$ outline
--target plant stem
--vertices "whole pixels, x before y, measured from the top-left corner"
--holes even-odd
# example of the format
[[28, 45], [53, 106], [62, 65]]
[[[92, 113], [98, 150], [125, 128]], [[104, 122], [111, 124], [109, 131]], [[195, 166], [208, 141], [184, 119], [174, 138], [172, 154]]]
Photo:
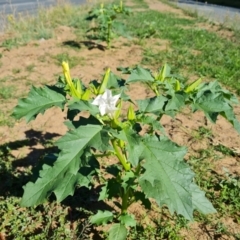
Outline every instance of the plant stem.
[[122, 199], [122, 203], [121, 214], [126, 214], [127, 213], [128, 203], [129, 192], [127, 189], [126, 193], [123, 193]]
[[120, 151], [117, 143], [117, 139], [115, 139], [111, 141], [116, 154], [116, 155], [126, 171], [129, 171], [130, 169], [130, 163], [127, 163], [127, 162], [125, 158]]
[[140, 162], [139, 162], [136, 168], [135, 175], [138, 176], [141, 170], [141, 166]]
[[110, 20], [108, 23], [107, 38], [107, 48], [110, 49], [111, 34], [111, 31], [112, 23]]

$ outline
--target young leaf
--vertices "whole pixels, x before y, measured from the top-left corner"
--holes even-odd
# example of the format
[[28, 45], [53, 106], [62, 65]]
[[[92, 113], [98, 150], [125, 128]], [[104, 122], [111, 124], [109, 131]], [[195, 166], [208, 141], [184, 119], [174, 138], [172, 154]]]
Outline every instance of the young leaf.
[[109, 240], [126, 240], [127, 236], [127, 231], [126, 227], [122, 224], [115, 224], [113, 225], [112, 225], [109, 231]]
[[37, 205], [43, 203], [48, 196], [54, 191], [58, 201], [62, 201], [67, 195], [72, 195], [74, 190], [74, 186], [78, 183], [81, 176], [78, 173], [80, 167], [88, 164], [84, 161], [85, 157], [83, 154], [82, 161], [80, 159], [86, 147], [93, 147], [102, 151], [107, 150], [108, 146], [104, 144], [104, 141], [107, 145], [108, 139], [107, 140], [108, 135], [102, 132], [102, 127], [94, 125], [89, 125], [85, 126], [80, 126], [79, 128], [69, 132], [64, 136], [58, 140], [56, 144], [61, 150], [61, 151], [57, 160], [52, 167], [47, 165], [43, 165], [43, 169], [40, 173], [40, 176], [35, 183], [29, 182], [24, 188], [24, 194], [21, 203], [22, 206], [32, 206]]
[[57, 106], [63, 109], [65, 102], [65, 98], [63, 95], [56, 92], [52, 90], [47, 87], [39, 88], [32, 86], [27, 98], [19, 99], [18, 104], [14, 109], [12, 116], [18, 119], [25, 117], [26, 121], [28, 122], [36, 118], [36, 115], [40, 113], [44, 113], [46, 109], [47, 109], [53, 106]]
[[149, 70], [143, 68], [139, 66], [138, 66], [133, 70], [132, 70], [131, 74], [127, 80], [126, 83], [140, 82], [145, 82], [143, 83], [152, 82], [154, 81], [154, 79], [152, 75]]
[[93, 224], [99, 225], [102, 224], [107, 224], [107, 222], [112, 221], [113, 217], [113, 213], [109, 211], [102, 211], [100, 210], [97, 212], [98, 213], [90, 217], [90, 222]]

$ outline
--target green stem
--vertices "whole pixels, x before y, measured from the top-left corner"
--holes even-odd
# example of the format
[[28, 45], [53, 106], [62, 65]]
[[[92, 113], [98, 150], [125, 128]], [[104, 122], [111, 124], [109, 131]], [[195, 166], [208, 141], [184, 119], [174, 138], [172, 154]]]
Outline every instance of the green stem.
[[112, 24], [109, 20], [108, 25], [107, 38], [107, 48], [110, 49], [111, 34], [111, 30]]
[[127, 212], [128, 204], [129, 192], [128, 189], [126, 193], [123, 193], [122, 199], [122, 203], [121, 214], [126, 214]]
[[126, 171], [129, 171], [130, 169], [130, 163], [127, 163], [126, 159], [125, 158], [121, 152], [120, 151], [117, 143], [117, 139], [115, 139], [111, 141], [116, 154], [116, 155]]
[[99, 158], [104, 157], [110, 156], [115, 154], [112, 152], [106, 152], [108, 153], [98, 154], [94, 154], [94, 155], [96, 158], [101, 157]]
[[136, 168], [135, 174], [137, 177], [140, 173], [141, 168], [141, 164], [139, 162]]

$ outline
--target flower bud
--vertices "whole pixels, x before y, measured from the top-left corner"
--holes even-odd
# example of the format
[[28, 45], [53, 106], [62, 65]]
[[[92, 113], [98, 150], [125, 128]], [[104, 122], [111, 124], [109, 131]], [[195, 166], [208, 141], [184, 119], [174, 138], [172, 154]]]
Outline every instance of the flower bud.
[[136, 119], [135, 111], [134, 110], [132, 105], [132, 103], [129, 107], [127, 115], [127, 119], [131, 121]]
[[104, 76], [101, 84], [98, 91], [98, 94], [103, 94], [105, 91], [107, 87], [108, 82], [110, 74], [110, 70], [111, 71], [109, 67], [106, 71], [105, 75]]
[[87, 100], [85, 101], [89, 100], [91, 94], [91, 90], [90, 89], [86, 89], [81, 98], [83, 100]]
[[197, 89], [197, 88], [201, 83], [202, 79], [200, 77], [199, 79], [195, 81], [189, 85], [187, 87], [185, 90], [186, 93], [188, 93], [192, 92]]
[[176, 80], [175, 85], [175, 89], [176, 93], [178, 90], [179, 92], [181, 88], [180, 83], [178, 80]]

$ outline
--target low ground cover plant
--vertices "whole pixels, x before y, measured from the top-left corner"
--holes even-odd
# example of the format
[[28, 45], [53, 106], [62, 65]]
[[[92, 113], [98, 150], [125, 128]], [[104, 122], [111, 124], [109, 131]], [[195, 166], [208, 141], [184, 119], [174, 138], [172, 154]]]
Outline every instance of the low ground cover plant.
[[[150, 209], [152, 204], [150, 199], [154, 199], [159, 207], [167, 206], [170, 212], [179, 214], [189, 220], [193, 220], [194, 209], [205, 214], [217, 212], [203, 192], [194, 181], [194, 173], [184, 160], [187, 149], [179, 146], [168, 138], [161, 123], [161, 118], [165, 115], [173, 117], [184, 107], [189, 106], [193, 112], [200, 110], [204, 112], [205, 116], [214, 123], [220, 115], [227, 119], [239, 133], [240, 125], [233, 111], [233, 104], [238, 103], [237, 99], [231, 92], [222, 88], [217, 81], [206, 83], [199, 79], [189, 84], [172, 74], [167, 63], [155, 73], [140, 66], [133, 67], [119, 68], [122, 73], [128, 75], [126, 80], [116, 75], [108, 68], [100, 81], [92, 80], [86, 87], [80, 79], [71, 79], [69, 67], [67, 62], [62, 62], [63, 74], [53, 86], [32, 87], [27, 97], [19, 100], [18, 105], [14, 108], [13, 115], [16, 119], [25, 118], [27, 122], [34, 120], [38, 114], [43, 113], [53, 106], [67, 109], [67, 119], [65, 123], [69, 131], [55, 143], [59, 151], [45, 158], [49, 161], [41, 167], [38, 179], [34, 182], [29, 182], [24, 188], [24, 194], [20, 205], [25, 207], [34, 206], [44, 203], [53, 192], [56, 197], [57, 201], [63, 201], [68, 195], [73, 195], [76, 187], [96, 188], [100, 189], [98, 201], [111, 201], [114, 206], [114, 210], [98, 210], [89, 220], [91, 224], [102, 225], [109, 224], [108, 233], [108, 238], [118, 240], [126, 239], [130, 228], [136, 227], [137, 223], [135, 217], [129, 210], [130, 206], [139, 201], [146, 209]], [[152, 92], [152, 97], [144, 99], [133, 100], [130, 96], [128, 90], [129, 84], [142, 83]]]

